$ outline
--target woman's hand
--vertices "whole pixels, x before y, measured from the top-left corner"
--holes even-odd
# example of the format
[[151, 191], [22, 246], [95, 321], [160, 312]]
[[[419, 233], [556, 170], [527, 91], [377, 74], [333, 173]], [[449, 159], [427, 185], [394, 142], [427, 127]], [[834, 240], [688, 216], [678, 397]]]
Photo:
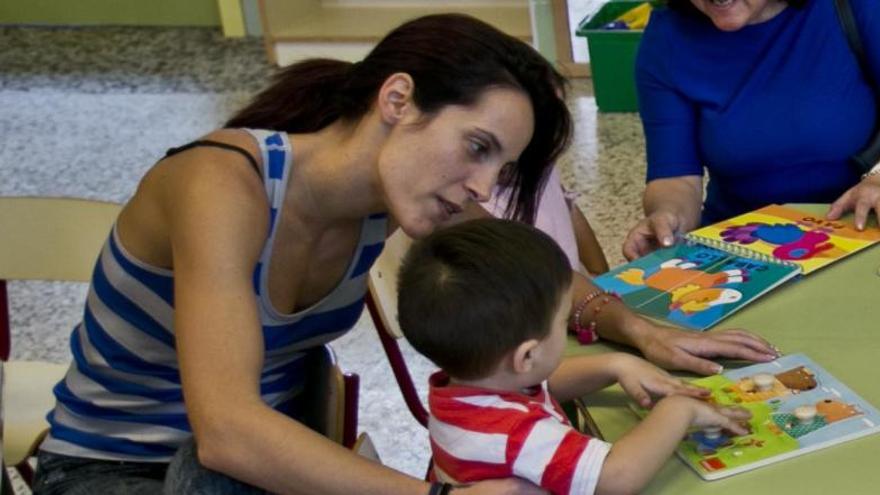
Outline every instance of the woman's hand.
[[677, 235], [681, 233], [682, 222], [676, 215], [666, 211], [658, 211], [641, 220], [629, 231], [623, 245], [623, 254], [629, 261], [643, 256], [661, 247], [667, 247], [673, 244]]
[[666, 369], [685, 370], [704, 375], [717, 374], [724, 368], [710, 359], [714, 358], [724, 358], [739, 359], [756, 362], [767, 362], [777, 358], [779, 354], [775, 348], [762, 338], [744, 330], [737, 329], [699, 333], [654, 324], [646, 321], [648, 327], [642, 330], [635, 344], [648, 360]]
[[642, 407], [646, 408], [652, 406], [652, 397], [663, 397], [671, 395], [683, 395], [698, 398], [706, 398], [711, 392], [707, 389], [688, 384], [645, 360], [631, 355], [621, 353], [612, 366], [618, 382], [626, 393]]
[[676, 235], [689, 231], [699, 225], [701, 210], [703, 189], [701, 176], [680, 176], [653, 180], [647, 184], [643, 197], [644, 209], [646, 217], [633, 227], [628, 234], [623, 245], [623, 255], [630, 260], [643, 256], [660, 247], [670, 246], [674, 243]]
[[857, 230], [863, 230], [865, 226], [867, 219], [872, 209], [880, 222], [880, 175], [875, 175], [867, 177], [851, 188], [833, 203], [826, 214], [826, 218], [830, 220], [837, 220], [845, 213], [854, 210], [854, 219]]

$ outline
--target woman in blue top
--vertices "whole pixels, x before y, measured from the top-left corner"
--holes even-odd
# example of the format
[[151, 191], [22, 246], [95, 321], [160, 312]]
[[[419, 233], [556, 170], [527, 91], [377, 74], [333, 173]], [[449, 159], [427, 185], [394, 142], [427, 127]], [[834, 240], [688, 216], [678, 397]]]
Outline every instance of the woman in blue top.
[[[636, 258], [659, 246], [672, 244], [674, 235], [772, 203], [807, 202], [833, 203], [827, 215], [833, 219], [854, 208], [857, 226], [862, 229], [871, 208], [880, 214], [880, 175], [861, 176], [863, 172], [848, 163], [848, 158], [866, 145], [877, 124], [877, 98], [848, 45], [831, 0], [671, 0], [669, 9], [655, 10], [643, 36], [635, 66], [641, 116], [646, 136], [648, 169], [644, 203], [645, 218], [631, 230], [622, 248], [626, 257]], [[873, 81], [880, 80], [880, 10], [873, 0], [850, 0], [865, 47]], [[703, 168], [709, 173], [706, 198], [703, 204]]]
[[[314, 350], [352, 327], [362, 309], [368, 270], [382, 248], [386, 235], [398, 226], [411, 236], [421, 237], [489, 197], [501, 168], [511, 166], [513, 217], [531, 222], [546, 170], [568, 142], [570, 123], [565, 103], [555, 92], [565, 81], [531, 47], [471, 17], [441, 14], [410, 21], [389, 34], [358, 64], [323, 59], [305, 61], [281, 71], [275, 83], [229, 121], [227, 127], [171, 152], [145, 175], [132, 199], [124, 206], [96, 264], [82, 323], [75, 328], [70, 341], [74, 362], [55, 392], [58, 402], [48, 418], [52, 428], [41, 448], [35, 490], [37, 494], [151, 493], [201, 493], [427, 494], [428, 484], [361, 458], [304, 427], [302, 393]], [[758, 360], [772, 359], [773, 349], [756, 337], [741, 331], [698, 336], [655, 325], [611, 302], [598, 321], [602, 334], [637, 346], [662, 365], [710, 371], [716, 366], [707, 359], [719, 355]], [[493, 480], [454, 490], [461, 494], [527, 493], [535, 489], [518, 480]]]

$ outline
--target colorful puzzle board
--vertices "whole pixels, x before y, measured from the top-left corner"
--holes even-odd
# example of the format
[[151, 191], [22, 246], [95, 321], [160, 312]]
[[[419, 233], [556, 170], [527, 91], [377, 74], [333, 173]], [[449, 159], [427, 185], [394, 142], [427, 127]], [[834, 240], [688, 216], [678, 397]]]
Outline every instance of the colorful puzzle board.
[[[794, 354], [782, 357], [772, 362], [753, 365], [697, 380], [693, 383], [712, 389], [712, 400], [721, 405], [737, 405], [749, 409], [753, 415], [749, 422], [751, 433], [745, 436], [733, 437], [722, 434], [720, 439], [707, 439], [704, 431], [691, 431], [676, 451], [680, 458], [706, 480], [723, 478], [844, 442], [880, 431], [880, 412], [849, 388], [803, 354]], [[803, 422], [794, 417], [794, 410], [800, 406], [814, 406], [818, 412], [812, 420]], [[752, 377], [766, 373], [775, 377], [770, 390], [758, 390]]]

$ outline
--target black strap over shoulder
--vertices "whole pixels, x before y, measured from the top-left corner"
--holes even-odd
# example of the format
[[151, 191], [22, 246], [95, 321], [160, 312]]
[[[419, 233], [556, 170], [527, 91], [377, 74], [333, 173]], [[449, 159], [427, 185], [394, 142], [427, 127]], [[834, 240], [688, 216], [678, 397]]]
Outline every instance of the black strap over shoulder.
[[[878, 120], [880, 120], [880, 91], [872, 74], [851, 6], [848, 0], [834, 0], [835, 8], [841, 25], [849, 45], [857, 60], [863, 75], [873, 89], [878, 107]], [[880, 125], [876, 125], [875, 134], [866, 148], [851, 158], [852, 162], [863, 172], [867, 172], [880, 161]]]
[[165, 157], [171, 156], [195, 147], [212, 147], [219, 148], [239, 153], [246, 158], [259, 177], [262, 178], [262, 173], [256, 160], [250, 152], [238, 146], [213, 140], [197, 140], [182, 146], [169, 149], [166, 153]]

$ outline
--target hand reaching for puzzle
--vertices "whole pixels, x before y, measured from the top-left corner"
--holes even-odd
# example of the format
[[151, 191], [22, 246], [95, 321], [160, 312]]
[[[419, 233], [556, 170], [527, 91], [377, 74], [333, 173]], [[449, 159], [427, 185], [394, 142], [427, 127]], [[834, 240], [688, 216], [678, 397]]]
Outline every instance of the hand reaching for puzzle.
[[736, 435], [745, 435], [751, 433], [745, 423], [751, 417], [751, 413], [746, 409], [738, 407], [720, 407], [708, 402], [695, 401], [692, 405], [693, 418], [691, 422], [691, 426], [706, 429], [720, 428], [731, 432]]
[[707, 389], [692, 385], [672, 376], [667, 372], [644, 360], [631, 355], [621, 355], [613, 367], [618, 382], [626, 393], [642, 407], [646, 408], [652, 406], [652, 398], [673, 395], [681, 395], [698, 398], [707, 398], [711, 392]]

